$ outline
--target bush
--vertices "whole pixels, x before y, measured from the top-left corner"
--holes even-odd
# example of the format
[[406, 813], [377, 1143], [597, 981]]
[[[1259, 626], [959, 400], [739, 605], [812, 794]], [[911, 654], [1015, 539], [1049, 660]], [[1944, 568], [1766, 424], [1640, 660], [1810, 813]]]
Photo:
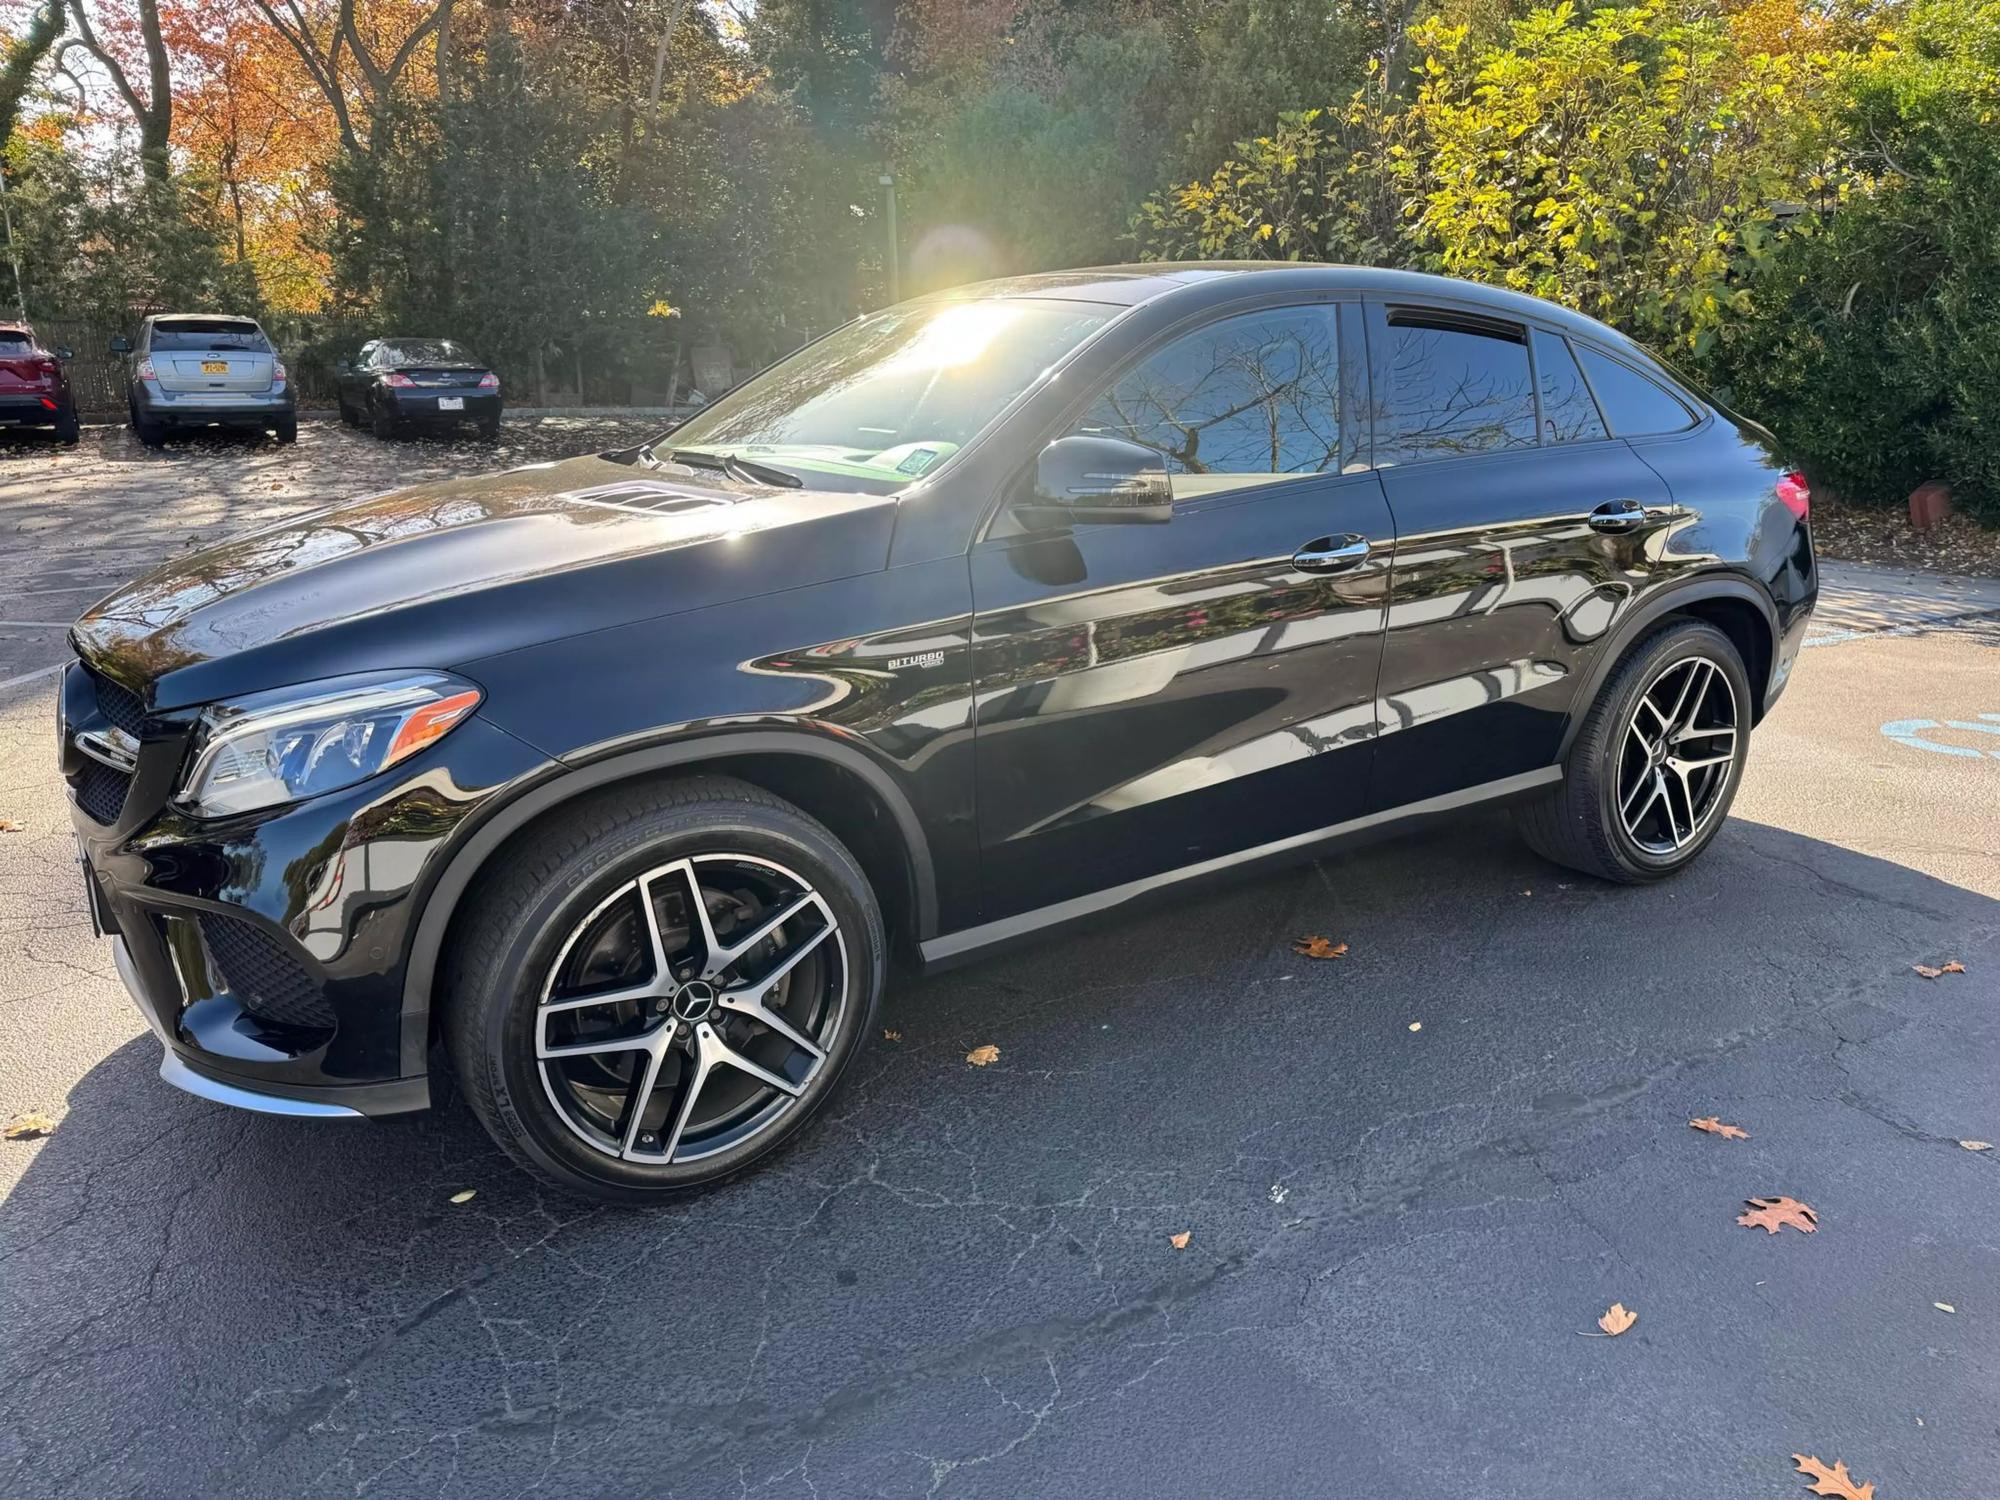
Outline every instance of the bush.
[[1940, 477], [1952, 485], [1961, 507], [2000, 522], [2000, 4], [1993, 0], [1929, 0], [1908, 15], [1904, 29], [1844, 71], [1839, 120], [1846, 187], [1838, 207], [1788, 234], [1750, 278], [1748, 315], [1724, 325], [1704, 364], [1719, 393], [1775, 428], [1800, 454], [1813, 477], [1852, 502], [1899, 505], [1919, 482]]

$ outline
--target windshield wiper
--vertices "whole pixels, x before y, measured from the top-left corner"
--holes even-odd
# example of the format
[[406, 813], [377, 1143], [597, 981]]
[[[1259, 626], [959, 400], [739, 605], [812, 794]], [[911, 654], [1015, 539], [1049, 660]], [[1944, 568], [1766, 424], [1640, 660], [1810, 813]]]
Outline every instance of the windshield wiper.
[[787, 488], [802, 488], [805, 481], [801, 477], [779, 467], [725, 453], [714, 453], [697, 449], [674, 449], [666, 455], [671, 460], [688, 466], [719, 470], [742, 482], [774, 485]]

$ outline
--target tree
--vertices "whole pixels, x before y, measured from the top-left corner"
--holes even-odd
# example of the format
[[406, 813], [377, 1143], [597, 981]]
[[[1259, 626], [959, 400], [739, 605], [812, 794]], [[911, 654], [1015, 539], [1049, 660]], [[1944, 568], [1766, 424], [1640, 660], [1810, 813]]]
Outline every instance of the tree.
[[[134, 12], [112, 17], [117, 30], [102, 33], [91, 19], [89, 0], [68, 0], [77, 34], [59, 45], [80, 47], [103, 69], [138, 129], [139, 160], [143, 173], [151, 182], [164, 184], [169, 178], [174, 99], [168, 48], [164, 38], [159, 0], [137, 0]], [[143, 90], [135, 83], [126, 56], [134, 30], [147, 79]]]
[[55, 46], [64, 31], [66, 19], [65, 0], [42, 0], [21, 37], [8, 44], [0, 58], [0, 148], [9, 140], [19, 119], [21, 106], [35, 71]]

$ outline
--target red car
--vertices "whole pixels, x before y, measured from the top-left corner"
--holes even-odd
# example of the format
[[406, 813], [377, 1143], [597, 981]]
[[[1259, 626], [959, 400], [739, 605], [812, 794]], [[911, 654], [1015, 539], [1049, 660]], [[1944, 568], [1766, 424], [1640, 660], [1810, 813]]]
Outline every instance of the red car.
[[46, 349], [29, 326], [18, 323], [0, 323], [0, 426], [50, 426], [61, 443], [73, 445], [79, 441], [79, 424], [74, 398], [63, 363], [72, 355], [68, 348]]

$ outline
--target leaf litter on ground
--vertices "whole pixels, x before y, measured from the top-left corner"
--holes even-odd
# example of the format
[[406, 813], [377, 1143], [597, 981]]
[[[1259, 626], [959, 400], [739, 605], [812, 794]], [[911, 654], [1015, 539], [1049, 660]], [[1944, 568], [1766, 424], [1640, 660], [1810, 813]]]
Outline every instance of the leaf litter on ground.
[[1817, 1212], [1803, 1203], [1786, 1196], [1777, 1197], [1747, 1199], [1748, 1210], [1737, 1217], [1736, 1223], [1745, 1227], [1761, 1228], [1774, 1235], [1787, 1225], [1808, 1234], [1817, 1232]]

